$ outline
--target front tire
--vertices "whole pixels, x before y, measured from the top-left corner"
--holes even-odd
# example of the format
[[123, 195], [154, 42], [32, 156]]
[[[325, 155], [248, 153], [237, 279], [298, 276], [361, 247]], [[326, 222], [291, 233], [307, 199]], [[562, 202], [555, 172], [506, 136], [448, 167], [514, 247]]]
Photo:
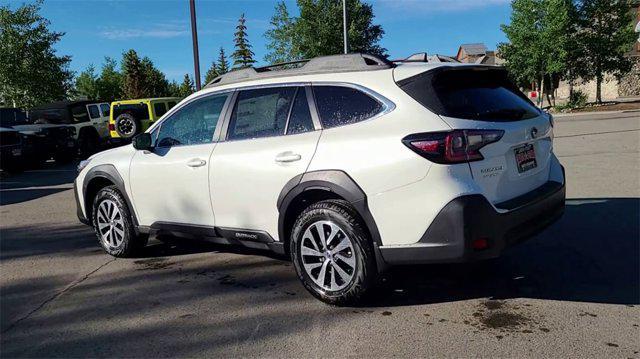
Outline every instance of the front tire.
[[115, 186], [107, 186], [100, 190], [93, 201], [92, 221], [98, 241], [104, 250], [109, 254], [115, 257], [132, 257], [142, 249], [146, 244], [148, 239], [148, 235], [137, 235], [133, 225], [129, 209], [122, 195]]
[[355, 303], [362, 299], [375, 283], [376, 269], [371, 239], [355, 210], [344, 200], [328, 200], [313, 204], [303, 211], [294, 223], [290, 244], [290, 251], [297, 274], [305, 287], [312, 295], [326, 303], [334, 305], [345, 305]]

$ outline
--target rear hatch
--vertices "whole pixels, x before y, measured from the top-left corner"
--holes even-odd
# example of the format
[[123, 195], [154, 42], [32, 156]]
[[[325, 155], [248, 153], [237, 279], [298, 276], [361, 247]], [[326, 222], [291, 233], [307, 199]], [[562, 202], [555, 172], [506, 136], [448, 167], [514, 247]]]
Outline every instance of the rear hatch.
[[454, 130], [462, 130], [469, 143], [473, 143], [473, 136], [480, 130], [488, 130], [501, 135], [497, 141], [491, 141], [477, 150], [481, 155], [468, 162], [472, 175], [488, 200], [497, 205], [503, 202], [538, 188], [548, 181], [551, 161], [553, 132], [552, 124], [549, 116], [535, 107], [509, 80], [506, 70], [498, 67], [480, 66], [444, 66], [398, 81], [398, 85], [413, 98], [438, 115]]

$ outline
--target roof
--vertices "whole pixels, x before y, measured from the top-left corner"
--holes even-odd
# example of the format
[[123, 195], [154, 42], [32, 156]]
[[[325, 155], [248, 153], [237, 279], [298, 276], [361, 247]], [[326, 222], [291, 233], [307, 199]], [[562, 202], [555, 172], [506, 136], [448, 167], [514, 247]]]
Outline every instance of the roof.
[[483, 55], [486, 53], [487, 49], [486, 45], [483, 43], [472, 43], [470, 44], [464, 44], [460, 45], [460, 49], [466, 51], [464, 52], [468, 55]]
[[164, 101], [174, 101], [178, 102], [182, 100], [182, 98], [174, 97], [160, 97], [156, 98], [150, 98], [134, 99], [115, 101], [111, 103], [117, 105], [122, 104], [135, 104], [147, 102]]
[[[219, 76], [214, 79], [204, 87], [208, 88], [246, 81], [278, 77], [326, 73], [368, 71], [394, 68], [393, 64], [385, 59], [372, 55], [366, 54], [354, 53], [350, 54], [334, 55], [318, 57], [312, 59], [295, 61], [286, 63], [282, 63], [258, 68], [251, 67], [232, 71]], [[298, 66], [294, 68], [290, 67]]]
[[63, 109], [68, 107], [68, 106], [80, 104], [86, 104], [103, 102], [105, 101], [101, 101], [95, 100], [96, 101], [82, 100], [66, 100], [45, 104], [39, 105], [30, 109], [33, 110], [58, 109]]

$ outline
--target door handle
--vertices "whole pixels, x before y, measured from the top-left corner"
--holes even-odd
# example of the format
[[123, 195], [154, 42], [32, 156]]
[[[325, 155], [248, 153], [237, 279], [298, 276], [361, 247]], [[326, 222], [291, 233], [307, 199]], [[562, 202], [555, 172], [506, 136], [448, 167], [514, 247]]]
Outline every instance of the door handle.
[[204, 166], [206, 163], [206, 161], [201, 159], [194, 159], [187, 162], [187, 166], [194, 168]]
[[281, 163], [295, 162], [301, 159], [301, 155], [289, 151], [278, 154], [277, 157], [276, 155], [275, 161]]

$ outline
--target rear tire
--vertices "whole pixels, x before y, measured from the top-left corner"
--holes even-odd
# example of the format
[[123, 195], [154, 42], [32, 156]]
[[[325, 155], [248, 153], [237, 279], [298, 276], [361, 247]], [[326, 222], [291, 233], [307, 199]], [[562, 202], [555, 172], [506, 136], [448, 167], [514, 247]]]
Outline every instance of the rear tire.
[[294, 223], [290, 243], [290, 251], [297, 274], [306, 289], [315, 297], [328, 304], [337, 305], [353, 304], [361, 300], [374, 285], [377, 273], [371, 239], [357, 213], [345, 200], [326, 200], [311, 205], [300, 214]]
[[104, 250], [109, 254], [115, 257], [131, 257], [138, 253], [147, 243], [148, 239], [148, 235], [144, 234], [137, 235], [132, 220], [129, 209], [124, 198], [115, 186], [107, 186], [100, 190], [93, 201], [92, 214], [92, 221], [98, 241]]

